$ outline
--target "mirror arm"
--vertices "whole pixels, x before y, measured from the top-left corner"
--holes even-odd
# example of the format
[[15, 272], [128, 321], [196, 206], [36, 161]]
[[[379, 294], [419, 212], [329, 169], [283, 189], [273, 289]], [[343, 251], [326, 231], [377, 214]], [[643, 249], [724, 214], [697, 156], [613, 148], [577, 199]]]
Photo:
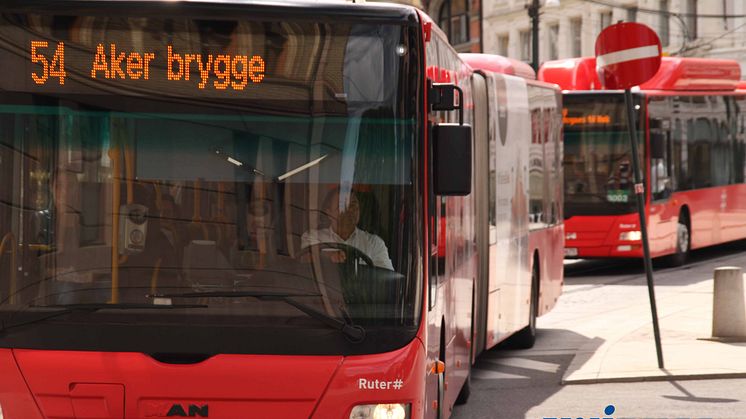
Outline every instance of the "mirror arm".
[[463, 91], [458, 85], [457, 87], [454, 83], [453, 88], [459, 92], [459, 104], [457, 108], [459, 113], [459, 125], [464, 125], [463, 111], [464, 97]]

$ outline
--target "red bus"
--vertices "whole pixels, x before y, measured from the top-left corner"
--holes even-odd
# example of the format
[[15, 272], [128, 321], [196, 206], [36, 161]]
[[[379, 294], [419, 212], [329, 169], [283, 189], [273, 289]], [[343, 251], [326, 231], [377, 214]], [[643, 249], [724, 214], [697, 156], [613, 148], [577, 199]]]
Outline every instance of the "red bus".
[[[690, 250], [746, 237], [746, 209], [744, 177], [745, 168], [744, 119], [742, 109], [746, 103], [746, 93], [738, 89], [740, 66], [736, 61], [708, 59], [663, 57], [661, 67], [655, 77], [633, 91], [645, 181], [645, 206], [652, 258], [666, 256], [674, 266], [685, 263]], [[633, 189], [633, 177], [623, 92], [602, 90], [596, 74], [594, 57], [547, 62], [539, 72], [541, 79], [559, 84], [563, 90], [566, 258], [642, 258], [641, 236]]]
[[557, 87], [483, 68], [475, 71], [448, 45], [445, 35], [418, 9], [399, 5], [321, 2], [9, 1], [0, 5], [0, 60], [8, 71], [0, 81], [0, 180], [0, 418], [278, 417], [287, 418], [442, 418], [468, 397], [470, 369], [477, 354], [512, 336], [522, 347], [534, 344], [536, 316], [552, 308], [562, 288], [549, 238], [561, 230], [560, 101]]

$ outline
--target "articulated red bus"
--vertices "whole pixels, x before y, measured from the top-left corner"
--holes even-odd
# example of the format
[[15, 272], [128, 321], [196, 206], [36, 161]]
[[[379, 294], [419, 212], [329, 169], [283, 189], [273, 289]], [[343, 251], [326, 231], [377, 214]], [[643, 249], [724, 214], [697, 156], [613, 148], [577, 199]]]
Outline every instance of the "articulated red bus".
[[[476, 199], [478, 203], [483, 199], [489, 200], [488, 221], [480, 220], [477, 225], [489, 225], [489, 266], [480, 266], [481, 271], [489, 272], [491, 284], [488, 293], [491, 300], [481, 302], [488, 307], [487, 316], [491, 319], [508, 316], [507, 323], [514, 322], [518, 325], [506, 330], [517, 330], [525, 318], [523, 314], [510, 314], [503, 309], [498, 313], [488, 313], [494, 307], [505, 306], [521, 299], [501, 296], [506, 291], [510, 296], [515, 292], [509, 284], [515, 280], [509, 268], [515, 257], [511, 255], [512, 242], [527, 240], [527, 247], [519, 243], [521, 252], [528, 251], [531, 275], [537, 286], [530, 287], [536, 294], [531, 297], [539, 300], [536, 314], [530, 318], [530, 329], [535, 329], [535, 319], [552, 308], [560, 297], [563, 281], [563, 247], [564, 239], [562, 177], [562, 127], [559, 110], [561, 106], [561, 93], [555, 85], [537, 81], [533, 69], [523, 62], [489, 54], [461, 54], [462, 58], [473, 68], [476, 74], [487, 79], [488, 105], [479, 109], [475, 100], [476, 115], [486, 112], [489, 128], [488, 149], [480, 150], [481, 142], [477, 141], [475, 174], [486, 173], [481, 167], [479, 158], [490, 160], [480, 162], [487, 165], [489, 174], [488, 192], [477, 190]], [[515, 229], [524, 229], [514, 220], [521, 220], [528, 213], [528, 238], [516, 236]], [[500, 340], [488, 334], [487, 341], [490, 346]], [[533, 334], [526, 341], [518, 346], [532, 346]], [[516, 195], [516, 190], [524, 191], [527, 196]], [[495, 283], [503, 278], [508, 283], [503, 285]], [[484, 257], [479, 263], [487, 263]]]
[[[746, 103], [746, 92], [739, 90], [740, 68], [738, 62], [727, 60], [664, 57], [657, 75], [633, 92], [634, 96], [645, 182], [645, 207], [652, 257], [668, 256], [672, 264], [684, 264], [690, 250], [746, 237], [746, 186], [744, 182], [746, 155], [743, 108]], [[633, 186], [633, 177], [623, 92], [602, 90], [596, 74], [594, 57], [547, 62], [540, 71], [540, 78], [560, 85], [563, 91], [566, 256], [573, 258], [642, 258], [642, 249]]]
[[12, 1], [0, 5], [0, 59], [6, 71], [0, 82], [0, 372], [0, 416], [7, 419], [191, 417], [366, 418], [442, 418], [468, 397], [470, 369], [477, 354], [512, 336], [522, 347], [534, 344], [536, 316], [552, 308], [561, 292], [561, 246], [550, 245], [555, 234], [562, 236], [560, 98], [556, 87], [488, 68], [472, 68], [449, 46], [443, 33], [419, 10], [401, 5], [310, 2]]

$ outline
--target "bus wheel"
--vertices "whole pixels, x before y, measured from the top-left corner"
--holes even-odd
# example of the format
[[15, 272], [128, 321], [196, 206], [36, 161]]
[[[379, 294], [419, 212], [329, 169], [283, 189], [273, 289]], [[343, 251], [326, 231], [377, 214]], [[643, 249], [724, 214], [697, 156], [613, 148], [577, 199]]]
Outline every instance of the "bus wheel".
[[534, 261], [531, 274], [531, 289], [529, 321], [528, 325], [521, 330], [512, 337], [510, 339], [510, 346], [521, 349], [528, 349], [534, 346], [536, 338], [536, 321], [538, 313], [539, 301], [539, 283], [540, 275], [538, 258], [534, 258]]
[[677, 230], [676, 253], [670, 256], [670, 266], [681, 266], [685, 264], [689, 256], [691, 239], [688, 220], [683, 214], [679, 217], [679, 221], [677, 226]]

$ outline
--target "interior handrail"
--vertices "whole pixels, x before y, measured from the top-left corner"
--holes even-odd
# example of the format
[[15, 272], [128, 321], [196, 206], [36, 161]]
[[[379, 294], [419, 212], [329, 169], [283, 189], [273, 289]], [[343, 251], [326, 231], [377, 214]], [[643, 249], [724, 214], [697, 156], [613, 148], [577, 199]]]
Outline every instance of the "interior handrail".
[[113, 146], [107, 151], [112, 165], [112, 176], [114, 180], [112, 184], [112, 224], [111, 268], [112, 272], [111, 277], [111, 303], [117, 303], [119, 299], [119, 266], [120, 258], [118, 246], [119, 244], [119, 215], [121, 199], [120, 195], [121, 191], [121, 185], [118, 179], [120, 172], [120, 166], [121, 152], [117, 147]]

